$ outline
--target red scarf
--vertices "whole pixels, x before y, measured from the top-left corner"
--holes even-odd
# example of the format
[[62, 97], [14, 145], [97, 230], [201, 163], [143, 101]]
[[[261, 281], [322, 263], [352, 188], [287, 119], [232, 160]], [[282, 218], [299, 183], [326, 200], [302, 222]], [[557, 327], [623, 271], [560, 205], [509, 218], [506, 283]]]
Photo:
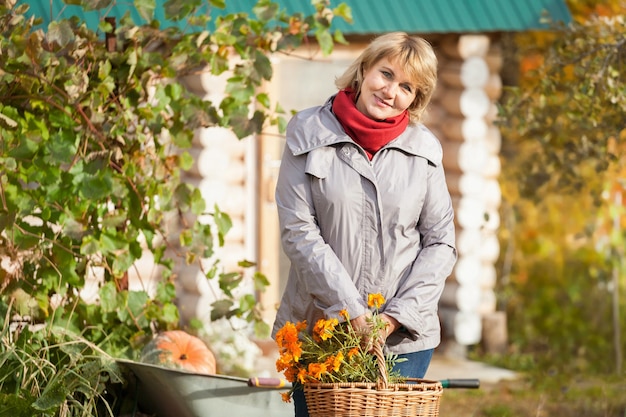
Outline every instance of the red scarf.
[[365, 150], [370, 160], [372, 159], [375, 153], [388, 143], [400, 135], [407, 128], [409, 121], [408, 112], [406, 111], [395, 117], [382, 120], [375, 120], [370, 118], [358, 110], [355, 103], [355, 92], [349, 89], [345, 89], [338, 92], [334, 99], [332, 106], [332, 110], [347, 134], [358, 144]]

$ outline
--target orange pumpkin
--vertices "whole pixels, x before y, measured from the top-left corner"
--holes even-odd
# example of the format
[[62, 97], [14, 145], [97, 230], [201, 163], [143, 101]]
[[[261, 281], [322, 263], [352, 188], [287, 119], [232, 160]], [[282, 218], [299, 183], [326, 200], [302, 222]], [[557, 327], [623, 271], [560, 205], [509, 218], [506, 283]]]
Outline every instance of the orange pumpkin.
[[214, 354], [202, 340], [182, 330], [173, 330], [159, 333], [142, 351], [141, 362], [159, 365], [171, 368], [181, 369], [195, 373], [212, 374], [216, 374], [216, 359]]

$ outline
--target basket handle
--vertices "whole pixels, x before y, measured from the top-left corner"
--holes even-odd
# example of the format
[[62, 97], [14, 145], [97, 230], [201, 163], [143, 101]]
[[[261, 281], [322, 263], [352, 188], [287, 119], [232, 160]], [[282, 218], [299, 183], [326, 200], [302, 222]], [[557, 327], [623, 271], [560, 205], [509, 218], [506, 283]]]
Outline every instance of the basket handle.
[[388, 373], [386, 367], [386, 363], [384, 354], [380, 339], [376, 339], [373, 344], [373, 352], [376, 357], [379, 370], [379, 378], [377, 382], [377, 389], [387, 389], [388, 385]]

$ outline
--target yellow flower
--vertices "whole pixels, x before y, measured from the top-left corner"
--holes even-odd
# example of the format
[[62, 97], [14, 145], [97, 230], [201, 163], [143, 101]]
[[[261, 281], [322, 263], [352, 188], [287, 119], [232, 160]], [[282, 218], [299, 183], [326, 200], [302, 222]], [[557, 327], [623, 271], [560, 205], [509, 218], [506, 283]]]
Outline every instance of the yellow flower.
[[323, 341], [328, 339], [333, 336], [333, 332], [339, 323], [337, 319], [333, 318], [328, 320], [322, 319], [318, 320], [315, 325], [313, 331], [314, 338], [318, 341]]
[[318, 380], [322, 377], [323, 374], [327, 372], [327, 368], [326, 364], [322, 363], [310, 363], [308, 367], [308, 374], [315, 379]]
[[344, 355], [342, 351], [339, 351], [336, 356], [330, 356], [328, 362], [328, 364], [334, 372], [339, 372], [339, 370], [344, 358]]
[[379, 293], [376, 294], [369, 294], [368, 297], [368, 306], [370, 307], [374, 307], [378, 309], [386, 302], [385, 298]]
[[307, 379], [306, 376], [307, 376], [306, 369], [302, 368], [303, 369], [299, 369], [297, 376], [297, 380], [301, 383], [305, 383]]

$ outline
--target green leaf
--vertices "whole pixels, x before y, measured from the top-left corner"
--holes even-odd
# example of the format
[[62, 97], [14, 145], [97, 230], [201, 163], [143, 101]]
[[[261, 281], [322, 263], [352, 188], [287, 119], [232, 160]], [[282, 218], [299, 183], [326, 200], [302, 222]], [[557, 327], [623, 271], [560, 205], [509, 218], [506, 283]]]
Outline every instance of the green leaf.
[[179, 313], [178, 307], [173, 303], [167, 303], [163, 305], [160, 318], [163, 321], [167, 323], [176, 324], [178, 323], [180, 318]]
[[169, 20], [178, 21], [182, 21], [186, 19], [195, 9], [201, 5], [201, 0], [166, 0], [164, 4], [165, 13], [165, 17]]
[[46, 34], [46, 38], [49, 43], [57, 43], [61, 48], [65, 48], [69, 44], [74, 41], [75, 36], [73, 31], [68, 20], [53, 20], [48, 26], [48, 30]]
[[266, 93], [259, 93], [256, 97], [256, 101], [260, 104], [267, 109], [269, 109], [271, 105], [270, 99], [268, 94]]
[[100, 302], [103, 312], [114, 312], [118, 309], [117, 298], [118, 294], [114, 282], [108, 282], [103, 284], [98, 292], [99, 296]]
[[278, 4], [268, 0], [259, 0], [253, 8], [253, 13], [257, 16], [258, 20], [267, 21], [271, 20], [275, 18], [278, 12], [279, 8]]
[[265, 290], [270, 284], [270, 283], [267, 277], [263, 274], [258, 271], [254, 273], [253, 278], [255, 291], [260, 291], [258, 292], [265, 291]]
[[40, 411], [50, 411], [59, 407], [66, 399], [71, 394], [67, 386], [66, 388], [65, 381], [61, 378], [53, 378], [45, 387], [43, 392], [32, 405], [33, 408]]
[[323, 29], [319, 29], [315, 32], [315, 36], [319, 44], [321, 49], [324, 56], [327, 56], [331, 54], [334, 46], [332, 36], [327, 30]]
[[134, 4], [136, 8], [142, 19], [148, 22], [152, 21], [154, 17], [154, 13], [156, 6], [156, 0], [134, 0]]
[[266, 54], [259, 50], [255, 50], [255, 58], [253, 66], [256, 71], [263, 79], [267, 80], [271, 80], [273, 73], [272, 65], [269, 59]]
[[231, 297], [233, 296], [232, 291], [233, 289], [237, 288], [243, 279], [243, 274], [236, 272], [232, 272], [230, 273], [226, 273], [220, 274], [219, 281], [219, 287], [227, 296]]
[[257, 301], [254, 295], [250, 294], [245, 294], [244, 296], [240, 298], [240, 310], [245, 312], [253, 310], [255, 306], [257, 303]]
[[231, 311], [233, 305], [233, 301], [225, 299], [215, 301], [211, 305], [211, 314], [210, 316], [212, 321], [215, 321], [221, 318], [228, 317]]
[[257, 337], [262, 340], [268, 338], [270, 335], [270, 331], [271, 329], [269, 325], [263, 321], [259, 320], [254, 322], [254, 332]]
[[149, 295], [144, 291], [128, 291], [127, 304], [126, 306], [130, 312], [133, 320], [136, 320], [143, 315], [143, 310], [150, 299]]
[[214, 221], [218, 229], [218, 233], [219, 245], [222, 246], [224, 245], [224, 237], [229, 230], [232, 226], [232, 220], [228, 214], [220, 211], [216, 203], [214, 209]]
[[[350, 7], [345, 3], [340, 3], [338, 6], [333, 9], [333, 13], [335, 17], [340, 17], [346, 21], [348, 23], [352, 24], [353, 22], [352, 11]], [[343, 34], [341, 37], [343, 38]]]

